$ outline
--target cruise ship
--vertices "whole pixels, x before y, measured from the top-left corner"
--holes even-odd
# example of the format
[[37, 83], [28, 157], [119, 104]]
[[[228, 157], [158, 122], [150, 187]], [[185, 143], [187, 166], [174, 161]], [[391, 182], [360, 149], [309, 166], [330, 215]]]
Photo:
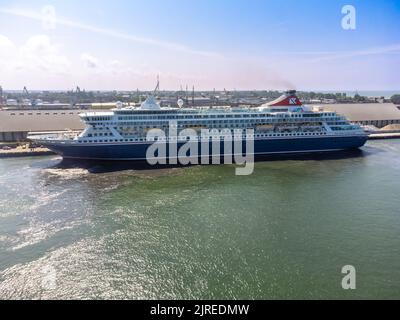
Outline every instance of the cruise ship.
[[[253, 153], [256, 155], [323, 152], [358, 148], [363, 146], [367, 140], [368, 136], [359, 125], [353, 124], [343, 116], [331, 111], [324, 110], [319, 107], [312, 108], [303, 104], [296, 95], [296, 90], [286, 92], [276, 100], [258, 107], [209, 107], [199, 108], [161, 107], [152, 94], [139, 107], [125, 107], [120, 104], [115, 108], [106, 112], [86, 112], [79, 114], [86, 128], [79, 134], [75, 135], [62, 134], [30, 135], [30, 139], [49, 148], [64, 158], [94, 160], [146, 160], [146, 151], [154, 143], [176, 144], [178, 148], [187, 142], [187, 137], [182, 137], [178, 134], [187, 128], [199, 133], [198, 144], [201, 144], [200, 132], [204, 130], [242, 130], [244, 139], [250, 139], [254, 141]], [[148, 139], [148, 132], [153, 129], [159, 129], [166, 133], [164, 137], [154, 140]], [[223, 156], [224, 142], [220, 141], [220, 155]], [[210, 138], [209, 145], [210, 151], [212, 142]]]

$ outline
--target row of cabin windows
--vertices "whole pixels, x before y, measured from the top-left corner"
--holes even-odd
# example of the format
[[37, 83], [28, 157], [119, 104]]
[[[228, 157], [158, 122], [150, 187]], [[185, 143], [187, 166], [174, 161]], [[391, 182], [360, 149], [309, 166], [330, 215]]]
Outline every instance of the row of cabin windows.
[[[252, 114], [252, 115], [240, 114], [242, 115], [213, 115], [205, 116], [207, 115], [197, 116], [176, 116], [172, 117], [162, 116], [157, 117], [155, 116], [146, 117], [138, 116], [130, 116], [118, 117], [118, 120], [136, 120], [140, 119], [144, 120], [149, 119], [188, 119], [211, 118], [228, 118], [259, 117], [274, 117], [274, 115], [264, 115], [266, 114], [256, 115]], [[104, 121], [111, 120], [111, 117], [88, 117], [88, 121]], [[321, 116], [318, 114], [305, 114], [301, 115], [293, 114], [288, 117], [316, 117]], [[63, 112], [61, 113], [52, 113], [54, 116], [59, 114], [64, 115], [67, 113]], [[325, 116], [334, 116], [334, 114], [328, 114]], [[50, 113], [43, 113], [44, 115], [50, 115]], [[12, 113], [9, 115], [17, 115], [16, 113]], [[19, 113], [19, 115], [25, 115], [25, 113]], [[27, 115], [33, 115], [33, 113], [27, 113]], [[73, 115], [73, 112], [69, 112], [68, 114]], [[42, 113], [36, 113], [36, 115], [41, 115]]]
[[328, 125], [347, 125], [350, 123], [347, 121], [337, 121], [333, 122], [327, 122]]
[[358, 129], [357, 127], [353, 126], [337, 127], [339, 126], [332, 126], [331, 129], [335, 131], [348, 130], [353, 130]]
[[[229, 114], [227, 115], [194, 115], [178, 116], [174, 115], [170, 116], [118, 116], [118, 120], [122, 121], [133, 120], [165, 120], [178, 119], [176, 120], [183, 119], [200, 119], [231, 118], [254, 118], [267, 117], [272, 118], [277, 117], [277, 115], [269, 114], [243, 114], [233, 115]], [[333, 113], [326, 114], [313, 113], [309, 114], [295, 114], [285, 115], [287, 114], [278, 115], [278, 117], [291, 118], [314, 117], [332, 117], [337, 116]], [[95, 116], [89, 119], [92, 121], [97, 121]]]
[[98, 117], [84, 117], [85, 120], [92, 121], [104, 121], [111, 120], [112, 118], [111, 116], [105, 117], [100, 116]]
[[[283, 115], [278, 117], [272, 116], [264, 116], [252, 117], [248, 115], [225, 116], [201, 117], [203, 118], [197, 117], [188, 116], [182, 117], [162, 117], [164, 116], [158, 117], [118, 117], [118, 121], [134, 121], [136, 122], [140, 120], [144, 121], [157, 120], [159, 121], [164, 120], [183, 120], [188, 119], [208, 121], [219, 121], [210, 119], [220, 119], [233, 118], [237, 119], [250, 118], [267, 118], [273, 120], [276, 118], [283, 119], [289, 119], [294, 118], [298, 119], [305, 118], [326, 118], [328, 117], [318, 114], [313, 114], [302, 116], [294, 114], [296, 115]], [[339, 118], [336, 116], [331, 116], [328, 118]], [[94, 119], [90, 119], [90, 121], [99, 121]], [[224, 120], [218, 120], [221, 121], [226, 121]], [[233, 119], [229, 121], [234, 121]], [[251, 120], [246, 120], [249, 121]]]
[[195, 119], [226, 118], [234, 118], [255, 117], [275, 117], [275, 115], [267, 114], [259, 114], [261, 115], [255, 114], [250, 115], [248, 114], [241, 114], [235, 115], [229, 114], [227, 115], [182, 115], [160, 116], [120, 116], [119, 115], [118, 120], [124, 121], [129, 120], [143, 120], [162, 119], [166, 120], [175, 119]]
[[106, 140], [108, 139], [102, 140], [103, 139], [97, 140], [80, 140], [77, 142], [81, 143], [85, 143], [100, 142], [125, 142], [142, 141], [146, 141], [146, 139], [142, 138], [138, 139], [114, 139]]
[[[254, 123], [255, 125], [260, 123], [261, 119], [259, 119], [255, 122], [254, 120], [246, 119], [239, 119], [235, 120], [201, 120], [196, 122], [196, 124], [206, 125], [210, 123]], [[129, 126], [136, 125], [134, 126], [143, 125], [156, 125], [165, 124], [165, 121], [160, 120], [158, 121], [147, 121], [125, 122], [109, 123], [112, 125], [124, 125]], [[302, 118], [293, 119], [285, 118], [281, 118], [279, 119], [268, 119], [269, 123], [289, 122], [298, 123], [306, 120]], [[338, 123], [347, 123], [346, 119], [336, 118], [334, 121]], [[178, 124], [193, 124], [193, 121], [179, 121]], [[309, 121], [319, 122], [326, 119], [306, 119]], [[101, 126], [103, 123], [92, 123], [93, 126]], [[333, 119], [329, 119], [330, 122], [331, 124]], [[266, 121], [266, 119], [262, 119], [262, 120]]]
[[110, 133], [104, 132], [100, 132], [98, 133], [90, 133], [86, 136], [90, 137], [105, 136], [112, 136], [112, 134]]
[[[311, 117], [298, 117], [275, 117], [271, 118], [267, 117], [262, 117], [255, 119], [246, 119], [242, 117], [234, 119], [227, 119], [223, 117], [210, 119], [196, 119], [191, 120], [187, 119], [165, 119], [157, 118], [151, 119], [153, 118], [143, 119], [118, 119], [121, 121], [115, 122], [111, 122], [110, 124], [126, 124], [149, 123], [154, 123], [165, 122], [175, 120], [179, 122], [193, 122], [193, 120], [196, 120], [196, 122], [201, 123], [229, 121], [230, 122], [245, 121], [249, 122], [268, 121], [274, 122], [275, 121], [295, 121], [295, 122], [307, 120], [308, 121], [332, 121], [337, 120], [347, 121], [344, 117], [337, 116], [331, 117], [318, 116]], [[93, 125], [97, 125], [102, 123], [92, 123]]]
[[[314, 136], [327, 134], [324, 132], [304, 132], [302, 133], [284, 133], [262, 134], [256, 134], [252, 136], [256, 137], [275, 137], [296, 136]], [[111, 142], [126, 142], [143, 141], [147, 141], [147, 139], [145, 138], [139, 138], [135, 139], [114, 139], [106, 140], [108, 139], [101, 140], [103, 139], [97, 140], [80, 140], [79, 143], [84, 143]], [[161, 138], [158, 140], [177, 140], [176, 136], [169, 138]], [[155, 137], [154, 140], [157, 141], [157, 137]], [[209, 137], [210, 140], [213, 137]], [[247, 135], [249, 137], [252, 135]]]
[[[144, 126], [140, 125], [132, 127], [131, 126], [123, 127], [114, 127], [115, 130], [123, 131], [130, 130], [136, 130], [151, 129], [155, 127], [151, 125]], [[321, 125], [322, 124], [318, 123], [307, 122], [300, 125], [304, 126], [315, 126], [320, 127]], [[218, 124], [213, 123], [213, 127], [211, 128], [222, 128], [224, 127], [222, 123]], [[190, 126], [192, 124], [190, 123], [180, 123], [178, 126], [180, 128], [184, 128], [186, 124], [186, 126]], [[157, 124], [153, 124], [159, 128], [167, 128], [170, 126], [164, 125], [159, 126]], [[241, 127], [241, 125], [239, 124], [244, 124], [244, 122], [233, 125], [230, 126], [232, 127]], [[269, 125], [270, 123], [261, 122], [257, 125]], [[282, 125], [291, 125], [291, 123], [279, 123]], [[296, 123], [298, 127], [300, 124]], [[342, 124], [338, 123], [336, 124], [340, 125]], [[175, 128], [177, 126], [172, 126]], [[97, 130], [96, 127], [95, 130]], [[337, 123], [332, 123], [335, 124]]]

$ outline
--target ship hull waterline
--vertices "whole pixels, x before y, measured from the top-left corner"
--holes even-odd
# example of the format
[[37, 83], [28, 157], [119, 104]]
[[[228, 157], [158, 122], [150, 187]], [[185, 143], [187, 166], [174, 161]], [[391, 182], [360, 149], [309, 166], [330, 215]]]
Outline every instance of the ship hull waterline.
[[[319, 137], [312, 137], [269, 139], [254, 139], [254, 152], [252, 152], [255, 156], [281, 154], [302, 154], [357, 149], [363, 146], [369, 137], [362, 135], [357, 136], [341, 136]], [[121, 161], [139, 161], [148, 160], [146, 155], [148, 147], [155, 142], [122, 142], [118, 144], [97, 143], [93, 144], [86, 143], [82, 144], [74, 143], [65, 143], [53, 141], [46, 141], [42, 140], [37, 142], [48, 148], [65, 159], [88, 160]], [[209, 154], [215, 156], [230, 156], [232, 152], [224, 154], [224, 141], [220, 142], [220, 152], [216, 154], [212, 154], [212, 146], [210, 142], [209, 146]], [[246, 142], [242, 141], [242, 151], [237, 154], [246, 155]], [[178, 151], [185, 142], [178, 142], [176, 145]], [[169, 146], [166, 142], [166, 157], [169, 158]], [[200, 154], [201, 146], [199, 141], [198, 148]], [[157, 158], [161, 159], [156, 155]]]

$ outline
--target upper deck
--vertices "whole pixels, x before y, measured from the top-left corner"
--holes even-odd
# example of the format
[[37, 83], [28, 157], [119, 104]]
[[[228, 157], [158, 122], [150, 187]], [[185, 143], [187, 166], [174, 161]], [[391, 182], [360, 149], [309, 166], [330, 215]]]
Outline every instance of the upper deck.
[[190, 108], [181, 109], [177, 108], [161, 108], [157, 110], [144, 110], [137, 108], [126, 108], [116, 109], [110, 112], [87, 112], [80, 115], [83, 121], [88, 122], [109, 122], [149, 120], [155, 121], [176, 120], [185, 120], [189, 119], [196, 120], [204, 120], [245, 119], [270, 118], [268, 119], [283, 118], [293, 118], [298, 119], [303, 118], [307, 119], [314, 118], [319, 118], [327, 120], [332, 119], [345, 120], [345, 118], [331, 111], [312, 110], [304, 106], [301, 108], [273, 108], [269, 107], [249, 108], [200, 108], [196, 109]]
[[300, 116], [309, 117], [335, 116], [334, 112], [326, 112], [319, 110], [314, 110], [307, 106], [303, 105], [299, 99], [295, 95], [295, 91], [289, 91], [276, 100], [258, 107], [225, 107], [215, 106], [195, 108], [182, 108], [160, 107], [153, 96], [149, 96], [139, 107], [122, 107], [122, 104], [118, 104], [118, 107], [108, 112], [90, 112], [82, 113], [81, 116], [84, 121], [93, 121], [95, 118], [97, 121], [118, 120], [129, 120], [150, 118], [154, 120], [159, 119], [186, 119], [191, 118], [195, 119], [214, 118], [225, 118], [229, 117], [240, 118], [247, 118], [270, 117], [296, 114], [295, 118]]

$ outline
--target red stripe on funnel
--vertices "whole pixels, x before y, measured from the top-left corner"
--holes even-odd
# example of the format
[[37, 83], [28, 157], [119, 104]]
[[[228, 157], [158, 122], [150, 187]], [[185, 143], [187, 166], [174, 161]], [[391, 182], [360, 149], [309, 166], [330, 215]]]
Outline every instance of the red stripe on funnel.
[[274, 101], [271, 102], [267, 105], [272, 106], [301, 106], [302, 104], [299, 98], [295, 95], [284, 95]]

